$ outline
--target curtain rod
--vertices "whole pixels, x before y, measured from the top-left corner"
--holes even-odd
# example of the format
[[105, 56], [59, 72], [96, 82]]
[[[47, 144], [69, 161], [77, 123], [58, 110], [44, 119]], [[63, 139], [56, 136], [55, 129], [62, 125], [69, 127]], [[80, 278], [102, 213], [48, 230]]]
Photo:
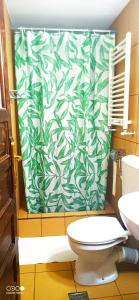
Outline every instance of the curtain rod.
[[114, 33], [117, 31], [109, 30], [105, 30], [89, 29], [83, 29], [67, 28], [45, 28], [33, 27], [35, 28], [31, 27], [18, 27], [16, 28], [12, 28], [13, 31], [18, 31], [22, 30], [29, 31], [27, 30], [38, 31], [54, 32], [64, 31], [75, 32], [91, 32], [95, 34], [96, 33], [105, 34], [110, 33], [108, 34]]

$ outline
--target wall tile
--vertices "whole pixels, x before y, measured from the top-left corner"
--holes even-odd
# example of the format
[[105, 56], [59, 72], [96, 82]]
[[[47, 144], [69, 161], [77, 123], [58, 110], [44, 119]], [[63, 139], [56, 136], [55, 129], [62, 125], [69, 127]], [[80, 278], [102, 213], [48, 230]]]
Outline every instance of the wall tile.
[[19, 237], [37, 237], [41, 236], [41, 219], [28, 219], [24, 220], [19, 220]]
[[60, 217], [62, 218], [50, 218], [42, 219], [42, 236], [50, 236], [65, 235], [65, 230], [64, 217]]
[[125, 33], [129, 30], [129, 20], [128, 22], [129, 18], [130, 12], [128, 8], [128, 5], [121, 13], [115, 21], [110, 27], [110, 29], [116, 30], [116, 43], [118, 43], [122, 41], [125, 37]]
[[126, 141], [124, 139], [113, 136], [112, 139], [112, 148], [117, 149], [125, 149], [125, 145]]
[[136, 155], [138, 155], [139, 157], [139, 144], [137, 144], [136, 147]]
[[31, 264], [29, 265], [21, 265], [19, 266], [20, 270], [20, 273], [35, 273], [35, 265]]
[[41, 219], [41, 213], [29, 213], [31, 214], [27, 213], [28, 220], [29, 219], [39, 219], [37, 218]]
[[132, 47], [131, 54], [131, 68], [130, 85], [130, 95], [132, 95], [139, 94], [139, 44], [135, 45], [137, 46]]
[[131, 0], [133, 1], [129, 1], [128, 5], [125, 8], [120, 14], [114, 22], [110, 27], [110, 29], [112, 29], [116, 30], [117, 41], [118, 43], [124, 38], [126, 33], [129, 31], [132, 33], [132, 46], [133, 46], [139, 42], [139, 19], [138, 15], [139, 7], [139, 1], [137, 0]]
[[126, 141], [125, 144], [126, 155], [135, 154], [136, 152], [136, 143], [128, 141]]
[[139, 133], [137, 129], [137, 128], [139, 121], [139, 113], [138, 115], [139, 102], [138, 104], [139, 96], [137, 95], [133, 95], [135, 96], [130, 96], [129, 101], [129, 120], [133, 121], [132, 122], [132, 123], [133, 124], [129, 125], [129, 129], [127, 130], [131, 131], [135, 131], [137, 133], [133, 136], [128, 136], [127, 135], [126, 140], [136, 142], [137, 140], [137, 136], [139, 140]]
[[41, 216], [43, 218], [50, 218], [54, 217], [59, 218], [60, 217], [64, 217], [64, 212], [53, 212], [49, 213], [42, 213]]
[[78, 216], [78, 217], [81, 216], [86, 216], [87, 212], [88, 211], [73, 211], [69, 212], [65, 212], [64, 214], [66, 217], [75, 216], [75, 217]]
[[134, 45], [138, 43], [139, 43], [139, 13], [138, 15], [139, 9], [139, 1], [137, 0], [131, 0], [133, 1], [129, 1], [128, 8], [129, 13], [128, 24], [128, 32], [129, 30], [132, 34], [132, 45]]

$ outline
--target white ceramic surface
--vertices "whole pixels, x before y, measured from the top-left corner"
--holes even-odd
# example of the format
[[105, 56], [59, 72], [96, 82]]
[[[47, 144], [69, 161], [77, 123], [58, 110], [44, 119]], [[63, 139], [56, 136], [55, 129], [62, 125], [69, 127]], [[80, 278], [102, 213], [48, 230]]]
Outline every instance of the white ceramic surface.
[[69, 237], [77, 242], [85, 244], [103, 244], [112, 242], [120, 238], [125, 237], [129, 234], [124, 230], [119, 222], [115, 217], [105, 216], [95, 216], [93, 217], [89, 217], [78, 220], [70, 224], [67, 229], [67, 233]]
[[131, 234], [132, 235], [138, 240], [139, 240], [139, 192], [132, 192], [134, 193], [130, 193], [126, 194], [119, 199], [118, 204], [119, 209], [121, 217], [125, 225]]

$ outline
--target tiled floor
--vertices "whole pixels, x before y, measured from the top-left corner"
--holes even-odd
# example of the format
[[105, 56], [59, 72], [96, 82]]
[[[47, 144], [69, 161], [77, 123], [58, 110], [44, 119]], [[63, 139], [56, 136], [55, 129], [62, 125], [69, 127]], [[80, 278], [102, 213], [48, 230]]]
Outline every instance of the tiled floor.
[[25, 287], [25, 291], [22, 293], [21, 300], [68, 300], [68, 292], [73, 292], [87, 290], [90, 299], [100, 300], [139, 300], [139, 269], [135, 266], [124, 264], [118, 265], [119, 276], [116, 281], [108, 284], [97, 286], [81, 286], [74, 282], [73, 274], [74, 264], [69, 262], [65, 263], [61, 263], [41, 264], [35, 265], [21, 266], [20, 270], [21, 274], [21, 285]]

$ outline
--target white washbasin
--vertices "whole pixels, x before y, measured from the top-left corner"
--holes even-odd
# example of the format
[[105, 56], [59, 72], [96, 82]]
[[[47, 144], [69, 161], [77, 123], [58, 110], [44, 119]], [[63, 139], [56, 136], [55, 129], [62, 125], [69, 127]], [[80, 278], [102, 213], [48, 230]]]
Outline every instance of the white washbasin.
[[134, 192], [126, 194], [119, 199], [118, 204], [119, 209], [121, 217], [124, 223], [131, 234], [132, 235], [138, 240], [139, 240], [139, 192]]

